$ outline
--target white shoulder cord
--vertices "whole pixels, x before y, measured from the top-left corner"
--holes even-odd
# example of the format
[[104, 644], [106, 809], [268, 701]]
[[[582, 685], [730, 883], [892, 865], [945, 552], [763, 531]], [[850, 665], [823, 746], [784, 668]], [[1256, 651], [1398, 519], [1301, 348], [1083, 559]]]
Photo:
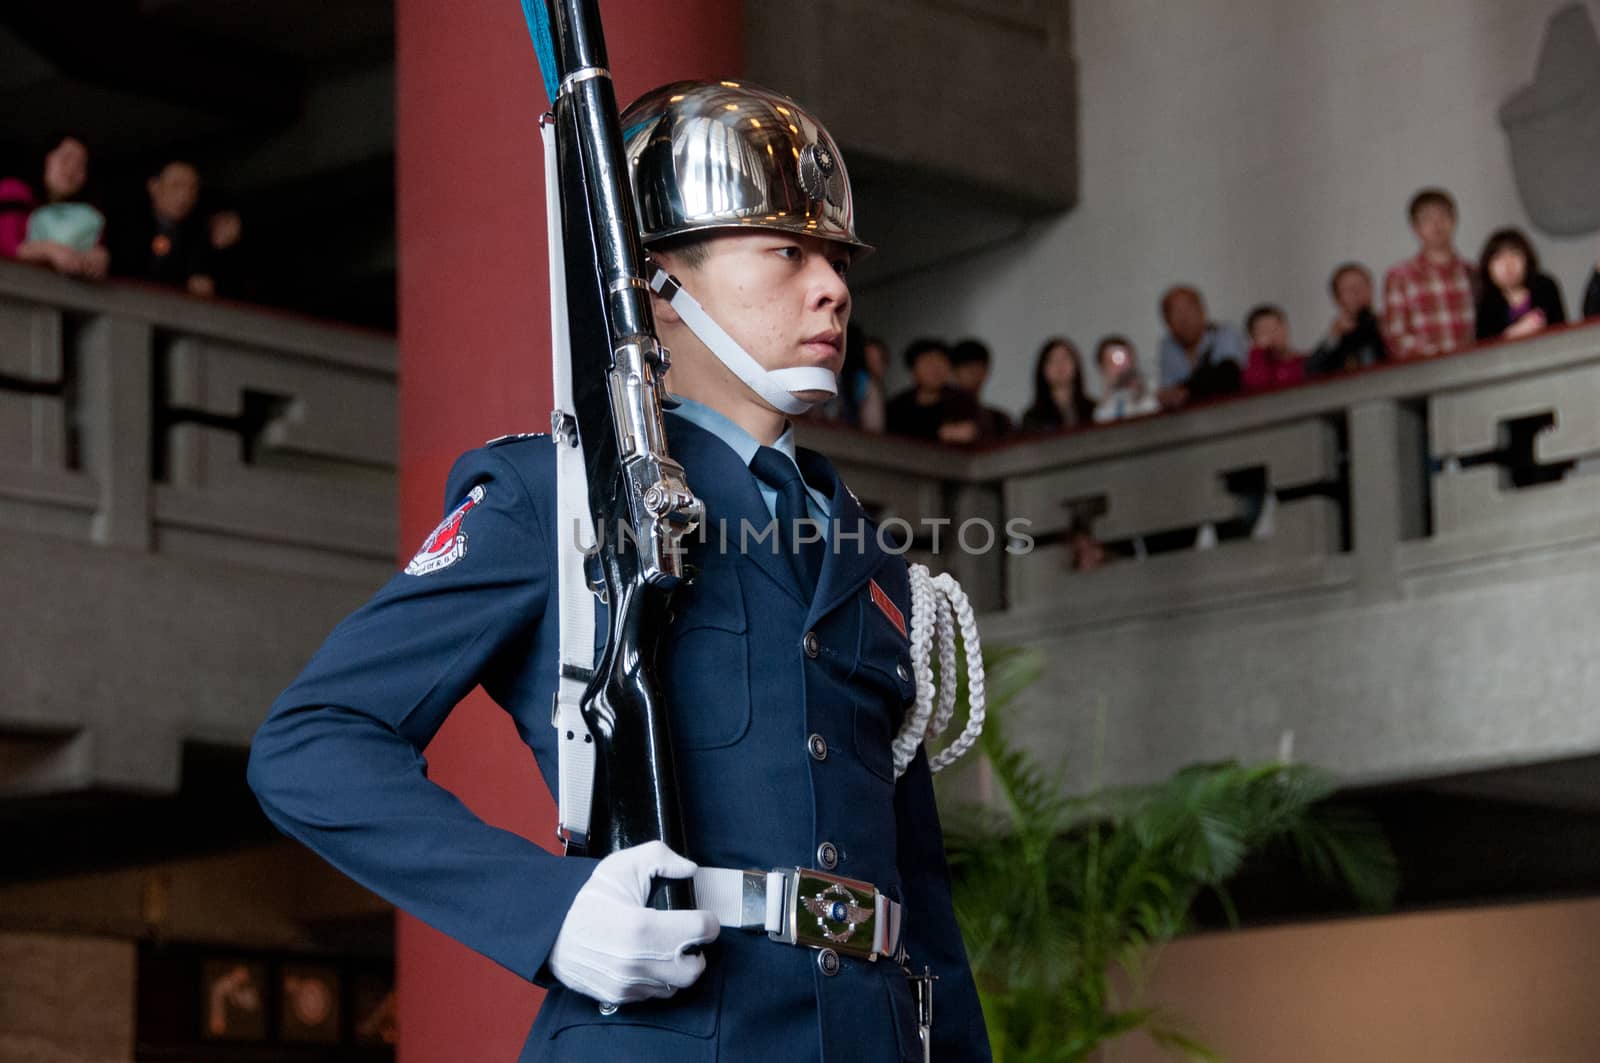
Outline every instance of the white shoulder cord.
[[[986, 715], [985, 675], [976, 623], [968, 597], [954, 578], [945, 572], [934, 578], [924, 564], [909, 565], [911, 600], [911, 658], [916, 687], [916, 702], [892, 745], [896, 778], [903, 774], [922, 742], [941, 736], [953, 717], [956, 700], [956, 653], [954, 635], [959, 627], [967, 667], [968, 717], [964, 730], [951, 744], [930, 758], [930, 769], [937, 773], [967, 753], [980, 736]], [[935, 684], [929, 657], [935, 634], [938, 638], [941, 682], [937, 686], [938, 707], [935, 711]]]
[[572, 392], [570, 350], [565, 282], [565, 266], [553, 121], [540, 120], [544, 151], [551, 302], [552, 365], [554, 389], [553, 440], [556, 450], [557, 520], [555, 529], [559, 608], [560, 667], [551, 724], [557, 729], [558, 791], [558, 834], [564, 841], [585, 844], [590, 827], [596, 747], [578, 706], [594, 668], [595, 599], [585, 572], [585, 556], [596, 542], [582, 450], [578, 443]]

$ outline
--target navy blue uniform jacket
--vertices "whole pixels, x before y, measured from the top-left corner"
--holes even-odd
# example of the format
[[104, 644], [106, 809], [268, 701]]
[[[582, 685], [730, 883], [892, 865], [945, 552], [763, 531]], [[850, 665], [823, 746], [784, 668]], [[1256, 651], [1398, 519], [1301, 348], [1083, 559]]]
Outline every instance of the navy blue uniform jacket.
[[[254, 739], [248, 777], [271, 821], [363, 885], [526, 979], [552, 986], [522, 1053], [521, 1061], [919, 1061], [913, 989], [897, 965], [846, 958], [836, 975], [822, 973], [813, 950], [770, 942], [763, 933], [727, 929], [708, 949], [706, 974], [672, 998], [601, 1014], [594, 1002], [551, 981], [545, 962], [572, 900], [592, 871], [594, 860], [555, 856], [516, 834], [490, 827], [427, 776], [423, 750], [457, 702], [479, 683], [511, 716], [548, 782], [556, 773], [551, 707], [558, 654], [553, 448], [541, 435], [488, 446], [461, 457], [450, 475], [447, 507], [483, 492], [461, 521], [462, 553], [456, 562], [422, 575], [397, 574], [372, 600], [338, 626], [301, 675], [280, 697]], [[873, 580], [909, 619], [908, 569], [900, 557], [883, 553], [859, 505], [820, 454], [798, 451], [808, 483], [831, 486], [831, 513], [845, 532], [866, 531], [827, 555], [816, 592], [807, 602], [785, 557], [772, 554], [772, 538], [739, 552], [740, 520], [762, 529], [770, 519], [752, 474], [723, 440], [677, 416], [667, 417], [670, 447], [705, 506], [708, 534], [687, 556], [699, 573], [676, 594], [657, 672], [670, 710], [691, 860], [729, 868], [818, 867], [818, 846], [830, 841], [841, 853], [836, 873], [871, 882], [905, 905], [906, 942], [913, 966], [930, 965], [937, 976], [934, 1057], [942, 1063], [990, 1058], [977, 996], [952, 911], [942, 838], [925, 754], [895, 780], [890, 745], [913, 694], [907, 638], [869, 593]], [[823, 760], [807, 749], [813, 732], [828, 744]], [[729, 548], [718, 545], [720, 525], [729, 528]]]

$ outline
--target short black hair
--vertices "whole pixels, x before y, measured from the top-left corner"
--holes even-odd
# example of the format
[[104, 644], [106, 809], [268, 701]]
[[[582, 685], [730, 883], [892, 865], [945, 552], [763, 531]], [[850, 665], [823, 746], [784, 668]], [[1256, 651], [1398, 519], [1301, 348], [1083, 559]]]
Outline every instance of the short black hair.
[[87, 152], [89, 148], [89, 142], [81, 132], [71, 129], [58, 129], [53, 131], [53, 135], [43, 142], [43, 149], [38, 153], [41, 159], [57, 149], [67, 140], [74, 140], [84, 146]]
[[1366, 276], [1370, 282], [1372, 275], [1370, 270], [1362, 264], [1354, 261], [1350, 261], [1339, 264], [1332, 272], [1329, 279], [1329, 291], [1337, 297], [1338, 284], [1343, 275], [1350, 272], [1358, 272]]
[[697, 269], [709, 259], [709, 236], [704, 233], [691, 233], [659, 241], [648, 250], [663, 252], [677, 257], [686, 268]]
[[1479, 263], [1479, 276], [1485, 284], [1492, 285], [1493, 281], [1489, 272], [1490, 261], [1501, 251], [1509, 249], [1520, 251], [1525, 261], [1523, 284], [1527, 284], [1540, 270], [1538, 256], [1527, 236], [1519, 228], [1507, 227], [1496, 231], [1488, 237], [1481, 253]]
[[48, 199], [48, 194], [43, 185], [43, 173], [46, 159], [69, 140], [74, 141], [83, 147], [89, 158], [89, 171], [83, 187], [74, 199], [80, 202], [94, 202], [95, 176], [94, 153], [84, 135], [79, 130], [58, 128], [52, 131], [52, 136], [44, 142], [43, 148], [36, 153], [36, 164], [33, 168], [29, 186], [36, 182], [43, 197], [41, 203]]
[[903, 357], [904, 365], [908, 368], [913, 368], [918, 360], [926, 354], [935, 352], [948, 359], [949, 353], [947, 344], [942, 340], [929, 337], [914, 339], [906, 348]]
[[1269, 317], [1275, 317], [1282, 321], [1288, 321], [1284, 312], [1279, 306], [1271, 304], [1260, 304], [1253, 308], [1246, 317], [1246, 335], [1253, 331], [1254, 326], [1259, 320]]
[[1430, 205], [1440, 206], [1446, 209], [1453, 220], [1457, 215], [1456, 204], [1452, 196], [1443, 188], [1435, 187], [1427, 187], [1416, 192], [1410, 200], [1408, 206], [1408, 217], [1414, 223], [1420, 211]]
[[193, 171], [197, 177], [203, 179], [198, 166], [186, 156], [163, 156], [152, 159], [148, 168], [148, 178], [153, 179], [159, 179], [169, 167], [176, 166], [186, 167]]
[[979, 363], [988, 367], [991, 363], [991, 352], [987, 345], [978, 340], [969, 338], [959, 342], [948, 352], [952, 364], [957, 366], [975, 363]]
[[1078, 423], [1086, 424], [1092, 421], [1095, 403], [1088, 395], [1082, 367], [1082, 357], [1075, 343], [1065, 336], [1058, 335], [1047, 338], [1042, 344], [1036, 357], [1033, 375], [1033, 397], [1029, 411], [1042, 416], [1046, 423], [1061, 423], [1064, 415], [1055, 402], [1045, 371], [1052, 352], [1059, 347], [1066, 351], [1074, 367], [1074, 375], [1072, 384], [1071, 405]]

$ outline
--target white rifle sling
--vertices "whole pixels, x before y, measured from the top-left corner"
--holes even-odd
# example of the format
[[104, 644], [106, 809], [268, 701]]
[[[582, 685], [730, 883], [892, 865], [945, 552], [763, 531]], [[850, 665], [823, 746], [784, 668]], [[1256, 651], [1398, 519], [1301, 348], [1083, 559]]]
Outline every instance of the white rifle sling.
[[554, 393], [553, 440], [556, 450], [557, 517], [555, 533], [560, 635], [560, 668], [552, 720], [557, 733], [558, 787], [558, 832], [564, 840], [581, 845], [587, 842], [593, 797], [596, 747], [579, 707], [595, 662], [595, 597], [586, 576], [585, 559], [596, 543], [583, 452], [579, 440], [572, 393], [570, 336], [568, 327], [564, 253], [553, 120], [541, 121], [544, 154], [551, 303], [551, 344]]

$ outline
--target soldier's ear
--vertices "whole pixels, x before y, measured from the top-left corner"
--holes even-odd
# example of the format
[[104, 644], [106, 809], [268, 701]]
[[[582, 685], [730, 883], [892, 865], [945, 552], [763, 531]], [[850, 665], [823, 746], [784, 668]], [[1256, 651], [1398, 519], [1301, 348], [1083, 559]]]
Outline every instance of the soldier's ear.
[[[657, 269], [664, 271], [670, 275], [674, 274], [673, 256], [669, 253], [658, 251], [651, 251], [646, 253], [644, 268], [644, 275], [647, 281], [653, 277]], [[652, 291], [652, 312], [657, 321], [674, 325], [682, 324], [682, 317], [659, 292]]]
[[657, 322], [672, 325], [682, 325], [681, 315], [675, 310], [667, 300], [657, 293], [652, 293], [652, 311]]

